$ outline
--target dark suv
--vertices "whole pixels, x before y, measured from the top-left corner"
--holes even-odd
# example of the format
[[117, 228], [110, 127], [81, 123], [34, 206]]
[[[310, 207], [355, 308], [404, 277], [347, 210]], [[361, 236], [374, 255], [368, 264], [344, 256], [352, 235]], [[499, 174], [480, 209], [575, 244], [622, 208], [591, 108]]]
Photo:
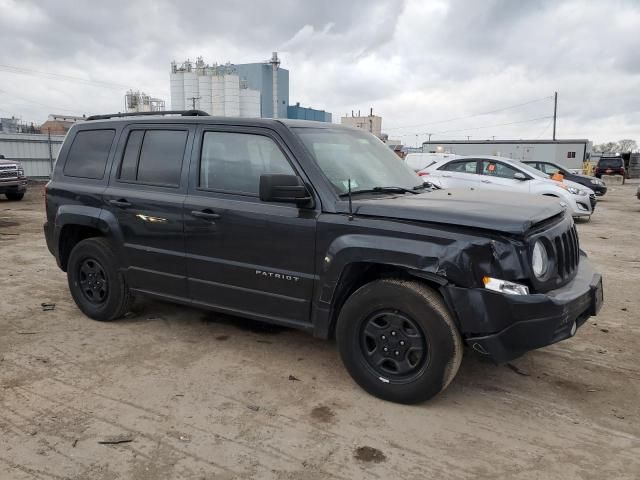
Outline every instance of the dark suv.
[[440, 392], [454, 377], [462, 359], [463, 343], [497, 362], [505, 362], [530, 350], [571, 337], [587, 319], [598, 312], [602, 302], [602, 281], [579, 247], [578, 236], [570, 215], [553, 199], [475, 191], [432, 191], [377, 138], [360, 130], [332, 124], [290, 120], [218, 118], [199, 115], [197, 111], [174, 117], [93, 117], [69, 130], [47, 189], [47, 221], [44, 228], [48, 247], [67, 275], [70, 291], [79, 308], [89, 317], [107, 322], [125, 314], [134, 296], [141, 295], [306, 330], [319, 338], [336, 337], [339, 351], [349, 373], [367, 391], [382, 398], [403, 403], [420, 402]]
[[621, 175], [623, 179], [623, 184], [625, 178], [626, 172], [625, 165], [623, 157], [619, 156], [614, 156], [610, 157], [601, 157], [598, 162], [595, 168], [594, 173], [597, 178], [601, 178], [602, 175]]

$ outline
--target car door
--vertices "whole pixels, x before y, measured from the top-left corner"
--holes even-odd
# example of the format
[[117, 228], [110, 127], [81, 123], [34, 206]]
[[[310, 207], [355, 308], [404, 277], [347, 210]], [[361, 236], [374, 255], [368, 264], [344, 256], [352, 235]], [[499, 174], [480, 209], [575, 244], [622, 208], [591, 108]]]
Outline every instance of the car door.
[[144, 125], [136, 124], [125, 128], [121, 136], [111, 174], [109, 185], [103, 194], [105, 210], [111, 213], [117, 222], [122, 235], [122, 245], [123, 263], [128, 284], [132, 289], [148, 293], [174, 297], [187, 300], [186, 269], [184, 258], [183, 205], [187, 188], [188, 170], [187, 166], [196, 127], [181, 125]]
[[260, 174], [301, 174], [292, 161], [292, 155], [277, 134], [266, 128], [248, 128], [203, 126], [197, 134], [197, 142], [191, 164], [188, 195], [184, 206], [188, 283], [190, 298], [196, 304], [223, 311], [285, 324], [308, 323], [314, 278], [315, 234], [318, 210], [314, 208], [300, 208], [294, 204], [261, 201], [258, 194]]
[[515, 173], [520, 173], [524, 174], [526, 178], [530, 178], [529, 176], [515, 167], [503, 162], [498, 161], [491, 159], [481, 159], [480, 164], [481, 182], [484, 189], [512, 191], [516, 192], [529, 193], [530, 189], [530, 185], [528, 181], [514, 178]]
[[460, 160], [453, 160], [444, 164], [437, 169], [437, 176], [443, 188], [475, 188], [480, 180], [477, 170], [477, 159], [462, 159]]

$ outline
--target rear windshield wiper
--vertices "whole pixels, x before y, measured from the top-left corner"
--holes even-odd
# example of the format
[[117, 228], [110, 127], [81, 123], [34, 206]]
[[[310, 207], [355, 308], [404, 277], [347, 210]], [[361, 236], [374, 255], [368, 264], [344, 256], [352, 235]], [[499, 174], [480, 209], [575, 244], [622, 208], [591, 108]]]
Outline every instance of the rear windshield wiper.
[[[370, 189], [352, 190], [351, 193], [352, 195], [366, 193], [407, 193], [416, 194], [418, 193], [415, 188], [413, 189], [409, 189], [402, 187], [391, 186], [383, 187], [378, 186]], [[338, 195], [341, 197], [349, 196], [349, 192]]]

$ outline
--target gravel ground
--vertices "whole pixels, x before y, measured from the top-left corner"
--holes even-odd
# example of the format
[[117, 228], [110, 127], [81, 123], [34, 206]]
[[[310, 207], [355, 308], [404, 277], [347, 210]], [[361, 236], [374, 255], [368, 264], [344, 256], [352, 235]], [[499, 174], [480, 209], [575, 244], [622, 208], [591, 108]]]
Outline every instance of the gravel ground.
[[42, 232], [44, 216], [42, 186], [33, 186], [23, 202], [0, 201], [0, 479], [93, 479], [230, 478], [285, 479], [355, 478], [638, 479], [640, 472], [640, 202], [635, 197], [636, 184], [613, 187], [600, 203], [590, 223], [578, 223], [581, 243], [605, 278], [605, 304], [599, 316], [588, 321], [573, 339], [530, 353], [507, 366], [496, 366], [467, 351], [458, 376], [444, 393], [426, 404], [408, 407], [379, 401], [360, 390], [343, 369], [334, 344], [294, 331], [158, 302], [142, 301], [133, 316], [110, 324], [91, 321], [80, 313], [69, 295], [65, 277], [46, 248]]

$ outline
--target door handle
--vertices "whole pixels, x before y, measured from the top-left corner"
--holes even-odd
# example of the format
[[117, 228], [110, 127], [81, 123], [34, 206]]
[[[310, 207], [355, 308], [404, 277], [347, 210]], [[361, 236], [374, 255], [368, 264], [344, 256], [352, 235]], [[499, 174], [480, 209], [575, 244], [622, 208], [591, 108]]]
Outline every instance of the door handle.
[[443, 178], [449, 178], [452, 176], [450, 175], [442, 175]]
[[220, 215], [209, 210], [205, 210], [201, 211], [192, 211], [191, 214], [192, 216], [209, 220], [213, 220], [221, 218], [220, 217]]
[[108, 201], [110, 204], [120, 208], [127, 208], [133, 205], [125, 199], [121, 199], [117, 200], [113, 199]]
[[480, 181], [483, 183], [489, 184], [492, 183], [490, 180], [486, 180], [484, 179]]

